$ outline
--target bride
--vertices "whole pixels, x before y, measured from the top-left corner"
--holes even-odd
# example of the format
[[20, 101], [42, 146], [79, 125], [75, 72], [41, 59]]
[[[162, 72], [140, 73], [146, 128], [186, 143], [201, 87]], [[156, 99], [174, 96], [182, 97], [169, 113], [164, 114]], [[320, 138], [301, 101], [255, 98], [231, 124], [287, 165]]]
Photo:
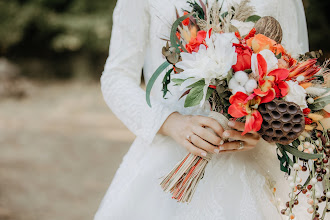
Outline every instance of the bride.
[[[243, 124], [236, 122], [229, 122], [230, 130], [224, 131], [218, 122], [206, 117], [208, 109], [182, 108], [183, 104], [177, 101], [176, 88], [170, 88], [172, 95], [166, 100], [162, 99], [161, 81], [156, 82], [152, 94], [152, 109], [145, 102], [145, 91], [140, 87], [142, 67], [146, 83], [155, 70], [164, 60], [160, 50], [166, 43], [160, 38], [168, 38], [171, 25], [176, 19], [175, 9], [190, 9], [187, 0], [118, 0], [114, 15], [110, 52], [101, 80], [103, 96], [110, 108], [137, 137], [122, 162], [95, 216], [95, 220], [154, 220], [187, 219], [248, 220], [283, 219], [280, 211], [288, 200], [289, 186], [280, 170], [275, 147], [261, 140], [255, 132], [241, 136]], [[308, 41], [305, 17], [301, 0], [250, 0], [259, 16], [273, 16], [280, 22], [284, 34], [282, 43], [294, 56], [308, 51]], [[199, 185], [191, 203], [181, 204], [172, 199], [170, 194], [164, 193], [159, 185], [161, 177], [165, 176], [188, 152], [204, 157], [208, 151], [216, 155], [207, 166], [205, 174]], [[309, 217], [305, 208], [295, 208], [296, 218], [300, 220]], [[229, 7], [234, 2], [240, 2], [240, 0], [224, 0], [224, 6]], [[229, 137], [235, 141], [223, 144], [221, 137]], [[208, 131], [206, 127], [213, 129], [217, 136]]]

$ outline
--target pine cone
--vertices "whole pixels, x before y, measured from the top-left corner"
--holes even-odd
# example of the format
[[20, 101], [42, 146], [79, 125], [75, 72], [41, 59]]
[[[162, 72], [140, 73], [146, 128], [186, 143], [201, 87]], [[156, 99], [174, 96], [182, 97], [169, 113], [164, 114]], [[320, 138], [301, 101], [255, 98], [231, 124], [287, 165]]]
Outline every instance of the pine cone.
[[304, 115], [299, 106], [292, 102], [288, 102], [281, 100], [274, 100], [271, 102], [260, 105], [258, 109], [262, 115], [263, 121], [261, 128], [258, 132], [262, 137], [265, 141], [272, 143], [289, 144], [298, 138], [300, 134], [304, 131], [305, 125]]

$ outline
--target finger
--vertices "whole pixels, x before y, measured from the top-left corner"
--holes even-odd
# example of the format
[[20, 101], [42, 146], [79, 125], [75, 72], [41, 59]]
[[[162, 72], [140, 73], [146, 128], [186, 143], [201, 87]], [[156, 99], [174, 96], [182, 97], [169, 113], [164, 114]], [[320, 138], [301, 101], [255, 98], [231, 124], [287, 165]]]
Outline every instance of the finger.
[[239, 150], [239, 149], [241, 146], [241, 141], [236, 141], [234, 142], [228, 142], [220, 146], [220, 152], [229, 151], [237, 151], [250, 150], [254, 148], [256, 146], [252, 146], [250, 145], [244, 144], [244, 148]]
[[242, 131], [242, 133], [245, 129], [245, 123], [240, 122], [233, 120], [232, 120], [228, 122], [228, 126], [239, 131]]
[[198, 136], [196, 135], [192, 135], [191, 140], [192, 144], [199, 148], [200, 148], [208, 152], [213, 153], [219, 153], [219, 148], [212, 145], [204, 140]]
[[220, 145], [222, 139], [209, 130], [204, 128], [200, 126], [194, 126], [192, 129], [193, 133], [200, 137], [211, 144], [216, 145]]
[[204, 157], [208, 156], [207, 155], [207, 152], [193, 145], [190, 141], [186, 140], [185, 140], [183, 144], [184, 147], [191, 153], [197, 156]]
[[[245, 123], [236, 121], [234, 120], [232, 120], [228, 122], [228, 126], [239, 131], [242, 131], [242, 133], [245, 129]], [[258, 135], [259, 137], [259, 134], [257, 132], [251, 131], [248, 133]]]
[[231, 138], [231, 139], [243, 141], [250, 145], [255, 145], [257, 144], [259, 140], [255, 135], [248, 133], [244, 135], [242, 135], [242, 132], [234, 130], [227, 130], [223, 133], [223, 137], [227, 138]]
[[214, 119], [207, 117], [201, 116], [197, 116], [197, 121], [200, 125], [208, 127], [212, 129], [217, 135], [221, 137], [223, 132], [224, 132], [224, 130], [220, 124], [219, 122], [218, 122]]

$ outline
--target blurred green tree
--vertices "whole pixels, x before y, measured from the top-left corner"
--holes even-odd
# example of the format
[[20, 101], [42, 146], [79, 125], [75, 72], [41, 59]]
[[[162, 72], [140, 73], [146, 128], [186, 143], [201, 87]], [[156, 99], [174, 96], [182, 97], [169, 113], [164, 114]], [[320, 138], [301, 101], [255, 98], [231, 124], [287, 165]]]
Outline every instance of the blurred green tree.
[[111, 0], [95, 0], [93, 1], [85, 0], [25, 0], [0, 0], [0, 46], [2, 55], [10, 49], [26, 40], [25, 44], [38, 43], [41, 47], [39, 49], [43, 48], [53, 50], [57, 52], [68, 50], [68, 51], [89, 50], [93, 52], [105, 52], [109, 40], [111, 27], [111, 15], [115, 2]]
[[[29, 76], [49, 78], [49, 76], [59, 77], [84, 76], [92, 75], [98, 78], [103, 69], [103, 65], [107, 55], [112, 22], [112, 12], [117, 0], [5, 0], [0, 0], [0, 57], [4, 56], [17, 63], [22, 67], [24, 73]], [[330, 57], [330, 44], [328, 40], [330, 37], [329, 15], [326, 8], [330, 8], [330, 1], [326, 0], [303, 0], [305, 6], [308, 26], [309, 30], [310, 46], [311, 50], [316, 50], [320, 49], [324, 50], [326, 57]]]
[[[79, 57], [81, 58], [70, 60], [72, 61], [81, 59], [87, 61], [96, 56], [101, 56], [103, 63], [108, 50], [112, 19], [111, 15], [116, 2], [115, 0], [11, 0], [0, 0], [0, 56], [7, 56], [15, 60], [26, 57], [32, 57], [44, 59], [54, 59], [61, 62], [59, 57], [63, 57], [64, 62], [68, 56]], [[70, 75], [68, 72], [63, 75]], [[80, 64], [74, 65], [79, 66], [82, 62]]]

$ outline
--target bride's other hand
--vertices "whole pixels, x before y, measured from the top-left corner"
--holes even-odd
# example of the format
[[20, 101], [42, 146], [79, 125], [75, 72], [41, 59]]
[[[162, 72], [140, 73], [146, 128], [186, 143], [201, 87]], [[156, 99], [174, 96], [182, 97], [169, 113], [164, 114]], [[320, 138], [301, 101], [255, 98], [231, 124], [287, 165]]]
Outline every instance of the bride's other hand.
[[[214, 153], [219, 153], [219, 145], [224, 142], [220, 137], [224, 131], [220, 124], [215, 120], [211, 118], [202, 116], [182, 115], [176, 112], [170, 115], [159, 130], [159, 133], [173, 138], [175, 141], [184, 147], [190, 152], [195, 155], [205, 157], [207, 154], [207, 152]], [[211, 128], [215, 133], [209, 130], [206, 128]]]
[[242, 135], [242, 131], [243, 132], [245, 128], [245, 124], [241, 122], [235, 121], [229, 121], [228, 126], [234, 129], [235, 130], [227, 130], [223, 132], [223, 137], [225, 138], [229, 138], [234, 140], [236, 141], [228, 142], [226, 143], [221, 146], [220, 147], [220, 151], [223, 152], [244, 151], [251, 150], [255, 148], [260, 139], [260, 135], [259, 134], [255, 132], [251, 132], [244, 135]]

